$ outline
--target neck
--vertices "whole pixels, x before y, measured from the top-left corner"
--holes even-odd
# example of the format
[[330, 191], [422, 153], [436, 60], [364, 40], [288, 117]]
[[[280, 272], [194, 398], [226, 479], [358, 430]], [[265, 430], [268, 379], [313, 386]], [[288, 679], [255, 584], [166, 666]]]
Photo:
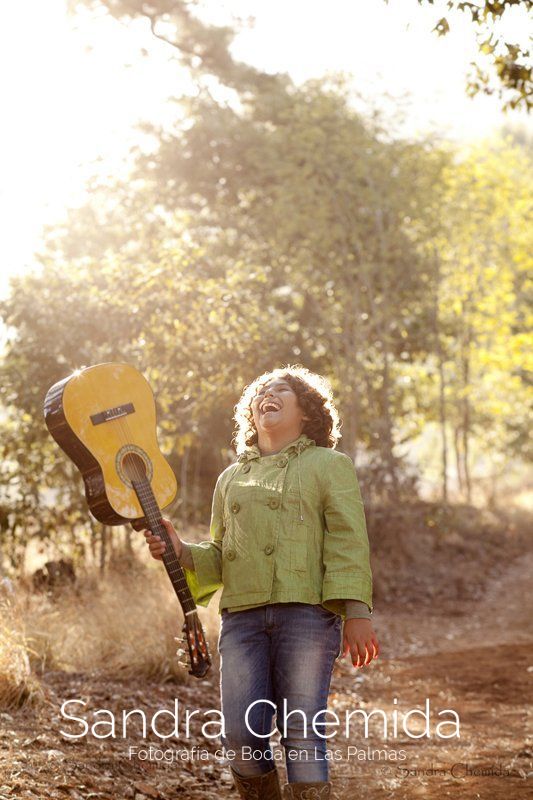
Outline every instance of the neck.
[[258, 445], [261, 455], [269, 455], [276, 454], [287, 445], [299, 438], [302, 432], [303, 431], [286, 431], [277, 432], [275, 431], [269, 432], [262, 431], [258, 433]]

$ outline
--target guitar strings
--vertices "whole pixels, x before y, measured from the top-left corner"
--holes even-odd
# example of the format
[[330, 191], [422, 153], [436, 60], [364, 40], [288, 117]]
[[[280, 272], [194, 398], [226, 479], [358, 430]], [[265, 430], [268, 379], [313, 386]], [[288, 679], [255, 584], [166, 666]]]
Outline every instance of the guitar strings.
[[[118, 423], [118, 427], [121, 432], [124, 443], [132, 443], [132, 438], [129, 425], [126, 417], [122, 417], [112, 421]], [[188, 629], [192, 629], [195, 637], [198, 637], [201, 632], [203, 638], [203, 631], [198, 631], [199, 622], [195, 613], [190, 619], [186, 617], [186, 622]], [[145, 479], [149, 482], [149, 476], [145, 473], [143, 474], [137, 464], [137, 460], [134, 456], [133, 461], [133, 471], [137, 473], [137, 478], [139, 481]], [[206, 655], [205, 646], [198, 642], [198, 646], [205, 658]], [[154, 492], [154, 498], [158, 508], [157, 499]], [[158, 507], [159, 515], [161, 513]], [[192, 610], [196, 611], [196, 607]], [[205, 639], [202, 639], [205, 643]]]
[[[129, 426], [124, 425], [124, 418], [119, 417], [114, 420], [108, 420], [105, 424], [109, 433], [113, 432], [117, 437], [122, 446], [126, 446], [133, 443]], [[84, 374], [87, 384], [87, 388], [95, 404], [95, 414], [101, 409], [101, 399], [98, 391], [98, 387], [94, 385], [93, 378], [89, 373]], [[133, 462], [132, 472], [134, 477], [132, 478], [137, 482], [142, 481], [143, 477], [149, 477], [145, 474], [143, 475], [134, 457], [129, 463]], [[135, 498], [141, 509], [143, 515], [142, 507], [133, 487], [130, 487], [134, 494]], [[109, 423], [118, 423], [118, 425], [109, 426]]]

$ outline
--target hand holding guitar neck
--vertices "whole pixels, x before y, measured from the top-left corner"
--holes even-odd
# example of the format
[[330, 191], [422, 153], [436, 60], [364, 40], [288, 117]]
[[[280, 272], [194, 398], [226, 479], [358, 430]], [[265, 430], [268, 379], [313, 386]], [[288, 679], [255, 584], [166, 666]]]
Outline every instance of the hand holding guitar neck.
[[[151, 554], [154, 559], [161, 560], [166, 549], [166, 544], [161, 538], [150, 530], [144, 530], [143, 532]], [[162, 518], [161, 522], [164, 526], [175, 550], [176, 556], [180, 561], [183, 550], [183, 545], [172, 523], [168, 519]]]

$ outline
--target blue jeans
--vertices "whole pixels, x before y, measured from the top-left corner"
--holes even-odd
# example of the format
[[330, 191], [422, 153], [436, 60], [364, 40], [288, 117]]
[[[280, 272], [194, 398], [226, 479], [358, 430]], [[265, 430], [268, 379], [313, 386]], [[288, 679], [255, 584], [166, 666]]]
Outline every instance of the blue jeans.
[[[272, 721], [277, 711], [276, 726], [281, 734], [281, 742], [284, 748], [289, 782], [328, 780], [328, 763], [325, 759], [327, 740], [316, 733], [331, 734], [332, 728], [320, 726], [321, 722], [332, 721], [330, 716], [319, 714], [313, 730], [313, 716], [327, 708], [327, 701], [334, 662], [340, 651], [341, 643], [342, 618], [321, 606], [298, 603], [277, 603], [243, 611], [229, 612], [223, 609], [219, 645], [221, 660], [221, 696], [225, 730], [222, 742], [228, 752], [229, 764], [239, 774], [247, 777], [269, 772], [275, 765], [269, 739], [274, 730]], [[248, 722], [244, 719], [248, 709]]]

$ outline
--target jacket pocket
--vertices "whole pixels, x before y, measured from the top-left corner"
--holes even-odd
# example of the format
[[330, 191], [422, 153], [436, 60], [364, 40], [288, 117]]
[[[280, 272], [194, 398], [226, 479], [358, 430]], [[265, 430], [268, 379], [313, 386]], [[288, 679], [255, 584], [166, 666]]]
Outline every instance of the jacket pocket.
[[310, 531], [308, 525], [300, 522], [295, 522], [291, 524], [291, 531], [289, 539], [289, 558], [290, 560], [289, 567], [291, 571], [300, 572], [308, 572], [308, 558], [310, 543]]

